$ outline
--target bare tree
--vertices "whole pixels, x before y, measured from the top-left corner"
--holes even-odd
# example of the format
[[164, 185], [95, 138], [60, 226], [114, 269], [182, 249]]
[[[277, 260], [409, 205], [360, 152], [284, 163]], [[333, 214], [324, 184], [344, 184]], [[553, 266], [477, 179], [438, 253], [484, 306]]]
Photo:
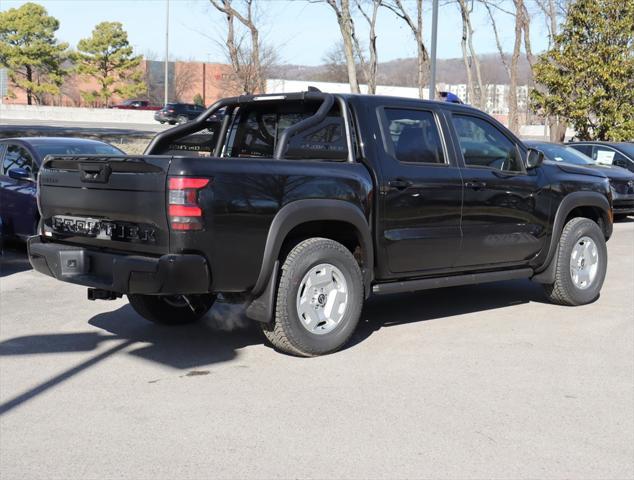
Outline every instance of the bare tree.
[[[529, 35], [530, 17], [524, 0], [513, 0], [513, 11], [507, 10], [491, 0], [481, 0], [485, 6], [490, 18], [494, 33], [497, 47], [506, 70], [509, 76], [509, 91], [508, 95], [509, 117], [508, 121], [509, 127], [514, 132], [519, 133], [519, 118], [517, 93], [518, 81], [518, 68], [522, 45], [524, 45], [527, 60], [531, 66], [533, 62], [533, 55]], [[504, 13], [514, 17], [514, 38], [513, 49], [511, 55], [510, 64], [506, 59], [500, 39], [495, 18], [492, 11], [493, 7]]]
[[173, 82], [174, 94], [175, 99], [180, 102], [191, 101], [191, 98], [187, 99], [184, 96], [189, 93], [196, 82], [198, 72], [195, 64], [191, 62], [178, 62], [175, 67]]
[[[481, 72], [480, 62], [475, 50], [472, 39], [474, 31], [471, 21], [471, 13], [473, 12], [474, 0], [457, 0], [461, 15], [462, 21], [462, 30], [461, 47], [467, 78], [468, 93], [471, 103], [480, 108], [485, 104], [484, 98], [485, 94], [484, 89]], [[473, 71], [475, 71], [475, 79], [478, 84], [474, 86]]]
[[[429, 57], [428, 51], [424, 43], [423, 30], [423, 9], [422, 0], [414, 0], [416, 4], [416, 23], [403, 5], [403, 0], [384, 0], [383, 5], [394, 13], [400, 18], [405, 21], [415, 38], [417, 47], [418, 85], [420, 99], [424, 98], [424, 88], [427, 78], [427, 64]], [[431, 94], [435, 97], [435, 91]]]
[[349, 84], [352, 93], [360, 93], [360, 89], [358, 79], [356, 65], [356, 57], [355, 52], [358, 53], [360, 49], [355, 34], [354, 22], [350, 10], [350, 0], [324, 0], [333, 10], [336, 16], [342, 38], [347, 67]]
[[343, 83], [348, 81], [347, 63], [346, 60], [343, 45], [343, 41], [330, 47], [321, 60], [324, 62], [318, 72], [314, 74], [315, 78], [322, 81], [331, 82]]
[[[535, 0], [536, 4], [542, 12], [544, 16], [545, 22], [549, 35], [548, 49], [552, 46], [558, 33], [559, 20], [562, 14], [567, 10], [568, 0]], [[549, 128], [549, 135], [550, 141], [557, 142], [563, 142], [565, 138], [565, 134], [567, 126], [565, 121], [557, 116], [546, 116], [546, 122]]]
[[[376, 23], [379, 9], [384, 0], [366, 0], [370, 3], [371, 9], [371, 13], [366, 12], [364, 8], [362, 0], [355, 0], [358, 8], [361, 14], [367, 22], [369, 27], [369, 42], [368, 46], [369, 52], [369, 66], [364, 60], [362, 65], [366, 81], [368, 85], [368, 94], [375, 94], [376, 90], [378, 65]], [[358, 52], [360, 59], [365, 59], [359, 47]]]
[[[225, 15], [227, 24], [227, 35], [225, 43], [227, 54], [235, 74], [236, 79], [244, 93], [264, 92], [266, 87], [265, 82], [265, 73], [263, 53], [258, 26], [256, 25], [254, 0], [239, 0], [244, 12], [239, 11], [234, 5], [234, 0], [209, 0], [212, 6]], [[247, 30], [250, 40], [248, 46], [244, 42], [244, 37], [236, 33], [236, 20]]]

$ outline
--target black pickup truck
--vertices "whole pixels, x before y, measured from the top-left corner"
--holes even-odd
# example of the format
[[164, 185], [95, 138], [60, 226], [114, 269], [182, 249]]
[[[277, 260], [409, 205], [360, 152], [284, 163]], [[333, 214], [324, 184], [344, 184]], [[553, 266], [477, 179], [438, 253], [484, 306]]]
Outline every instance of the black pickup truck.
[[524, 278], [543, 283], [550, 299], [559, 304], [580, 306], [598, 298], [607, 268], [606, 241], [613, 231], [609, 180], [598, 171], [572, 165], [543, 163], [542, 153], [530, 149], [496, 120], [469, 106], [380, 96], [335, 95], [313, 91], [296, 94], [245, 96], [223, 99], [191, 122], [156, 135], [143, 156], [48, 156], [39, 173], [40, 235], [29, 238], [29, 259], [36, 270], [61, 280], [87, 286], [89, 299], [114, 299], [126, 294], [133, 308], [146, 319], [163, 324], [179, 324], [198, 320], [209, 310], [217, 295], [246, 303], [246, 315], [259, 323], [267, 339], [278, 349], [296, 355], [311, 356], [330, 353], [344, 346], [357, 325], [364, 300], [371, 295]]

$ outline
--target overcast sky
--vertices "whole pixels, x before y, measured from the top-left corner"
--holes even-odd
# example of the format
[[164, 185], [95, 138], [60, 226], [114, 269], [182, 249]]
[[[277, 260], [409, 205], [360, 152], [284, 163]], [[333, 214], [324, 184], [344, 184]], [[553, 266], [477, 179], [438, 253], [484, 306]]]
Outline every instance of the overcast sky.
[[[41, 0], [37, 2], [60, 21], [59, 38], [74, 47], [80, 39], [88, 36], [95, 25], [102, 21], [120, 21], [128, 32], [130, 41], [139, 53], [148, 54], [153, 53], [156, 59], [164, 59], [166, 0]], [[266, 42], [276, 47], [280, 58], [284, 63], [311, 65], [322, 63], [324, 55], [340, 38], [338, 27], [332, 10], [327, 5], [311, 3], [305, 0], [267, 0], [261, 3], [263, 31]], [[170, 0], [170, 57], [186, 60], [225, 62], [224, 56], [214, 39], [221, 39], [223, 34], [223, 18], [209, 4], [207, 0]], [[410, 30], [391, 12], [382, 8], [377, 26], [379, 61], [415, 56], [415, 45]], [[440, 8], [438, 51], [439, 58], [455, 58], [461, 56], [460, 44], [461, 22], [457, 6], [450, 3]], [[494, 37], [486, 16], [481, 14], [473, 18], [475, 47], [479, 54], [496, 52]], [[546, 33], [539, 19], [532, 25], [533, 49], [540, 52], [546, 46]], [[511, 18], [500, 16], [499, 26], [505, 47], [510, 50], [513, 38], [513, 22]], [[27, 2], [20, 0], [0, 0], [0, 10], [18, 7]], [[364, 41], [367, 35], [363, 18], [358, 17], [359, 38]], [[429, 43], [431, 11], [425, 20], [426, 34]], [[414, 17], [415, 3], [411, 0], [405, 0]], [[431, 0], [425, 0], [429, 9]]]

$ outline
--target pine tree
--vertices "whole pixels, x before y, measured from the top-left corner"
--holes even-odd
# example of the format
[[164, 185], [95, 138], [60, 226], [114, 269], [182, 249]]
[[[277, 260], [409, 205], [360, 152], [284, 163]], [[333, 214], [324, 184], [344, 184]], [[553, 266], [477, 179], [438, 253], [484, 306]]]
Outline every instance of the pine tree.
[[18, 88], [26, 92], [27, 102], [30, 106], [33, 102], [42, 103], [45, 94], [56, 95], [60, 93], [60, 86], [66, 73], [63, 64], [68, 57], [68, 44], [59, 42], [54, 36], [59, 27], [59, 21], [48, 14], [45, 8], [35, 3], [27, 3], [18, 8], [12, 8], [0, 13], [0, 65], [8, 69], [11, 81]]
[[120, 22], [102, 22], [95, 27], [90, 38], [80, 40], [77, 47], [78, 51], [75, 57], [78, 73], [95, 78], [98, 82], [100, 87], [98, 91], [82, 92], [82, 96], [87, 103], [94, 103], [99, 100], [108, 106], [112, 96], [117, 95], [124, 98], [133, 97], [146, 92], [147, 88], [142, 79], [142, 72], [139, 67], [142, 57], [134, 55], [133, 48], [129, 43], [127, 33]]

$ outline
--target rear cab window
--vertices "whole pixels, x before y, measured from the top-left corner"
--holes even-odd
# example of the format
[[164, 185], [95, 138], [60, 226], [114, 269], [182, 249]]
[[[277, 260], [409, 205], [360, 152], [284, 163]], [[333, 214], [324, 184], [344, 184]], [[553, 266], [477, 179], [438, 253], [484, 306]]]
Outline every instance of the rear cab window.
[[[314, 115], [320, 105], [316, 103], [287, 102], [278, 105], [272, 103], [248, 105], [236, 113], [223, 151], [225, 157], [250, 158], [272, 158], [283, 133], [288, 128]], [[289, 160], [312, 159], [339, 161], [347, 161], [348, 153], [344, 122], [336, 104], [322, 122], [292, 137], [289, 142], [284, 158]]]

